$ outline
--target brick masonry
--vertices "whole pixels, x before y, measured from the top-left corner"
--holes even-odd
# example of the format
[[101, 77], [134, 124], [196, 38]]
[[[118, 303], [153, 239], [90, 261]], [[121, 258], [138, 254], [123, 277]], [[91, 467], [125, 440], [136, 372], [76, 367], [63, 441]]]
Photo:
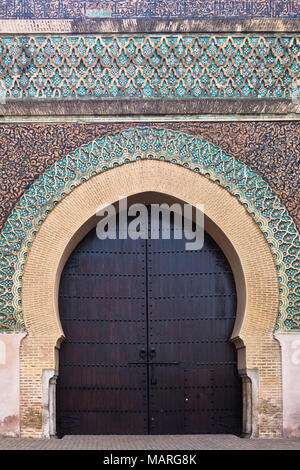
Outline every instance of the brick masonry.
[[[21, 356], [21, 432], [23, 436], [42, 437], [41, 401], [42, 391], [42, 370], [57, 370], [58, 364], [55, 349], [63, 334], [58, 320], [59, 316], [53, 292], [57, 292], [60, 270], [69, 254], [88, 228], [84, 225], [95, 212], [101, 199], [108, 202], [117, 200], [120, 194], [129, 195], [145, 191], [155, 191], [177, 197], [194, 205], [201, 201], [205, 201], [206, 213], [230, 240], [236, 251], [232, 250], [225, 237], [215, 234], [219, 244], [234, 267], [239, 301], [237, 325], [233, 334], [239, 351], [239, 367], [240, 371], [257, 370], [259, 375], [258, 408], [258, 422], [253, 432], [262, 437], [273, 437], [280, 436], [282, 432], [281, 387], [281, 366], [279, 345], [273, 336], [274, 324], [277, 313], [278, 296], [277, 277], [272, 256], [267, 244], [259, 228], [247, 214], [237, 200], [220, 187], [205, 178], [179, 166], [164, 162], [146, 160], [129, 164], [98, 175], [79, 186], [55, 207], [42, 225], [32, 246], [25, 270], [22, 293], [25, 320], [29, 335], [22, 341]], [[245, 299], [244, 283], [245, 281], [247, 295]], [[240, 272], [240, 262], [243, 267], [243, 274]], [[168, 178], [163, 177], [168, 170]]]

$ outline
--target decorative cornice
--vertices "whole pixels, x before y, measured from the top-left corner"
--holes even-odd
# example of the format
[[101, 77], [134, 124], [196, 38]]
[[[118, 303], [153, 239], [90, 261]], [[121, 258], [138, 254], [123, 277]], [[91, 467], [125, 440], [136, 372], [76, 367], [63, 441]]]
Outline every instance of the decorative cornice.
[[222, 18], [247, 18], [256, 17], [261, 18], [300, 17], [300, 5], [299, 0], [235, 0], [231, 1], [225, 0], [167, 0], [163, 1], [155, 0], [107, 0], [99, 2], [99, 0], [53, 0], [49, 2], [42, 0], [2, 0], [0, 11], [0, 18], [32, 18], [40, 19], [47, 18], [51, 20], [58, 18], [73, 19], [95, 18], [99, 19], [106, 18], [165, 18], [169, 19], [180, 18], [209, 18], [213, 17]]
[[99, 20], [65, 19], [34, 19], [0, 20], [0, 34], [86, 34], [139, 33], [139, 34], [156, 33], [162, 34], [167, 33], [251, 33], [296, 33], [300, 31], [299, 18], [225, 18], [208, 18], [172, 19], [151, 19], [147, 18], [139, 19], [132, 18], [122, 19], [115, 19], [107, 18]]
[[154, 123], [165, 122], [225, 122], [255, 122], [296, 121], [300, 121], [300, 114], [260, 114], [256, 115], [246, 114], [204, 114], [160, 115], [155, 114], [145, 115], [122, 115], [124, 116], [94, 115], [83, 114], [77, 115], [60, 115], [62, 116], [48, 114], [43, 116], [39, 114], [38, 115], [4, 116], [0, 116], [0, 123], [12, 124], [17, 123], [94, 123], [141, 122], [139, 123], [148, 122]]
[[300, 112], [300, 40], [298, 35], [252, 34], [175, 34], [171, 36], [162, 34], [140, 35], [41, 35], [35, 36], [17, 35], [0, 37], [0, 113], [4, 115], [62, 115], [91, 114], [95, 115], [138, 114], [259, 114], [266, 113], [283, 114]]
[[213, 98], [209, 99], [174, 99], [168, 100], [164, 99], [158, 100], [154, 99], [110, 100], [103, 99], [87, 100], [35, 100], [19, 101], [15, 100], [7, 101], [4, 106], [0, 104], [0, 117], [42, 116], [43, 117], [50, 116], [61, 117], [62, 120], [64, 116], [75, 116], [80, 120], [82, 116], [86, 116], [98, 118], [108, 116], [128, 117], [151, 116], [164, 116], [169, 115], [176, 116], [211, 115], [221, 118], [227, 115], [252, 115], [258, 117], [267, 114], [272, 114], [278, 118], [283, 117], [284, 120], [287, 114], [291, 113], [300, 116], [300, 103], [285, 99], [270, 99], [266, 100], [260, 99], [255, 100], [241, 99], [220, 99]]

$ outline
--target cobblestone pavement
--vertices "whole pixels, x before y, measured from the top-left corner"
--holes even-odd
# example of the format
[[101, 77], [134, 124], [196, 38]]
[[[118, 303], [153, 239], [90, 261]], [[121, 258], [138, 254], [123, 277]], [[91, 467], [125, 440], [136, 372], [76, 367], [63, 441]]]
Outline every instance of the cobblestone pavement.
[[300, 450], [300, 439], [244, 439], [231, 435], [180, 435], [159, 436], [66, 436], [61, 439], [31, 439], [4, 437], [0, 437], [0, 450]]

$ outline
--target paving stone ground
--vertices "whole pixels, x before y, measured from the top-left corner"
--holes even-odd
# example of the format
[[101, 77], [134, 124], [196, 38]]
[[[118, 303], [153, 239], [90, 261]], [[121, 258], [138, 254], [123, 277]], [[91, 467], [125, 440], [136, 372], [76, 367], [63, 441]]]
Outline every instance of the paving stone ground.
[[4, 437], [0, 437], [0, 450], [108, 450], [300, 450], [300, 439], [245, 439], [230, 435], [195, 435], [143, 436], [121, 436], [66, 436], [61, 439], [31, 439]]

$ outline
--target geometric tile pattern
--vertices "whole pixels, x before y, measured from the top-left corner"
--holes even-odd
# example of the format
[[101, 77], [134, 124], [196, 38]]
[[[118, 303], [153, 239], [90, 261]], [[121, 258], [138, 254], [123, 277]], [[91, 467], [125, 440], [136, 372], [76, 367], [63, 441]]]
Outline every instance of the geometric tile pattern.
[[133, 34], [111, 35], [37, 35], [33, 36], [19, 35], [0, 37], [0, 99], [15, 100], [33, 99], [38, 100], [103, 99], [207, 99], [230, 98], [249, 99], [300, 98], [300, 36], [288, 34], [252, 34], [171, 34], [163, 35], [155, 34], [143, 35]]
[[145, 126], [141, 128], [134, 128], [108, 135], [84, 145], [57, 161], [37, 179], [21, 198], [4, 225], [0, 235], [0, 330], [7, 333], [26, 329], [23, 318], [21, 296], [22, 288], [22, 274], [28, 251], [42, 223], [53, 208], [76, 187], [95, 175], [112, 168], [139, 159], [159, 159], [179, 164], [203, 175], [223, 187], [237, 198], [257, 223], [264, 235], [273, 254], [278, 276], [280, 298], [276, 330], [295, 332], [300, 330], [300, 236], [292, 219], [277, 197], [263, 179], [244, 164], [227, 154], [219, 148], [195, 136], [172, 130]]
[[231, 18], [272, 17], [276, 18], [285, 17], [300, 17], [300, 7], [299, 0], [224, 0], [150, 0], [104, 0], [100, 2], [96, 0], [53, 0], [49, 1], [41, 0], [2, 0], [0, 7], [0, 18], [15, 19], [19, 18], [42, 19], [78, 19], [103, 17], [122, 18], [202, 18], [210, 17], [223, 18]]

